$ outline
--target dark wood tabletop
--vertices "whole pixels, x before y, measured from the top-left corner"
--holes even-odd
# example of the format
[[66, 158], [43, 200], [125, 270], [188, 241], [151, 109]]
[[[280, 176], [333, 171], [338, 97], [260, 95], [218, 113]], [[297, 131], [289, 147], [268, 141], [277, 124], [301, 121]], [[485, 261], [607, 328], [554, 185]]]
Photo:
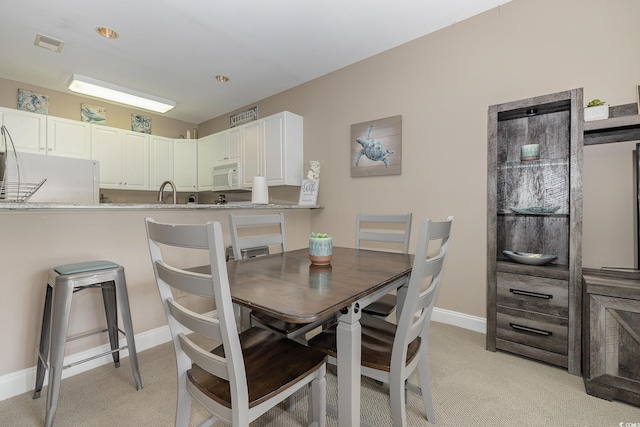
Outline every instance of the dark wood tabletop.
[[308, 323], [325, 317], [339, 310], [401, 278], [410, 275], [414, 255], [338, 247], [334, 247], [330, 266], [315, 266], [310, 263], [307, 248], [227, 263], [227, 267], [232, 298], [235, 303], [273, 316], [292, 323]]

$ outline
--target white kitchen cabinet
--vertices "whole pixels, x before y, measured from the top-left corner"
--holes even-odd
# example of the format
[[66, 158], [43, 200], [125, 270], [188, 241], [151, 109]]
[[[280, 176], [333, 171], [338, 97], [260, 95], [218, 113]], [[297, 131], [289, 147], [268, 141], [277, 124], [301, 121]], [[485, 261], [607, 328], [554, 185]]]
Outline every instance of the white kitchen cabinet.
[[91, 155], [91, 123], [51, 116], [47, 116], [46, 154], [49, 155], [76, 158], [90, 159]]
[[197, 166], [198, 162], [197, 157], [197, 139], [174, 139], [174, 177], [173, 181], [176, 186], [177, 191], [183, 191], [198, 192], [197, 180], [198, 178]]
[[243, 126], [233, 128], [214, 134], [213, 139], [213, 161], [214, 165], [221, 165], [241, 161], [241, 142], [243, 135]]
[[106, 189], [149, 190], [150, 167], [149, 154], [149, 135], [137, 132], [108, 127], [94, 124], [91, 128], [91, 158], [100, 162], [100, 187]]
[[247, 124], [243, 126], [244, 137], [242, 146], [243, 186], [251, 189], [254, 176], [265, 176], [269, 186], [290, 185], [300, 186], [303, 178], [303, 117], [289, 112], [282, 112]]
[[174, 148], [174, 139], [170, 138], [151, 135], [150, 140], [150, 190], [158, 190], [164, 181], [174, 179], [174, 162], [173, 158]]
[[197, 165], [198, 177], [197, 181], [198, 187], [198, 191], [211, 191], [213, 187], [212, 170], [214, 162], [214, 143], [216, 134], [212, 134], [198, 139], [197, 148]]
[[16, 151], [42, 154], [46, 154], [46, 128], [47, 116], [41, 114], [13, 109], [0, 107], [0, 124], [6, 127], [9, 134], [6, 138], [7, 147], [0, 143], [0, 152], [4, 152], [6, 147], [9, 151], [15, 151], [11, 144], [11, 140]]

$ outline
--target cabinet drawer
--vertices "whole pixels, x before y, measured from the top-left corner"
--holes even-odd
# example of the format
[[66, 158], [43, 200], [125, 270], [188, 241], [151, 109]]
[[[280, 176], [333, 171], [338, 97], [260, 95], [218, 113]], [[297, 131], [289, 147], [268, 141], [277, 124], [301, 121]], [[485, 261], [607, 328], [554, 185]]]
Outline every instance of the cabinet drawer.
[[507, 307], [530, 311], [557, 317], [568, 318], [568, 281], [541, 277], [499, 272], [497, 274], [497, 305]]
[[497, 316], [497, 337], [506, 340], [560, 354], [564, 355], [568, 355], [568, 319], [502, 307], [498, 307]]

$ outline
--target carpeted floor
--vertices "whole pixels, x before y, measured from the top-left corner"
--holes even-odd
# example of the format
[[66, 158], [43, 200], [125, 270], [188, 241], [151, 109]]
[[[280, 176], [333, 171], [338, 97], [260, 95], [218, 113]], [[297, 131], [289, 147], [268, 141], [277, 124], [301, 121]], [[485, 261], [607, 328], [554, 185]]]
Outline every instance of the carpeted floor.
[[[437, 425], [454, 427], [487, 426], [611, 427], [640, 425], [640, 408], [618, 402], [610, 402], [587, 395], [581, 378], [567, 374], [564, 370], [505, 353], [485, 351], [485, 335], [448, 325], [432, 322], [430, 334], [430, 366]], [[175, 361], [172, 345], [168, 343], [138, 354], [144, 389], [136, 392], [127, 357], [119, 369], [106, 365], [64, 380], [62, 385], [55, 426], [97, 426], [101, 427], [172, 426], [174, 422], [175, 400]], [[46, 396], [46, 387], [40, 399], [33, 400], [30, 392], [0, 402], [0, 426], [11, 427], [43, 426]], [[362, 397], [362, 416], [370, 425], [391, 426], [387, 388], [363, 378]], [[281, 405], [251, 425], [284, 427], [303, 425], [306, 421], [306, 395], [301, 392], [295, 412], [289, 413]], [[420, 398], [409, 393], [407, 416], [409, 426], [428, 426]], [[328, 375], [328, 402], [335, 404], [337, 397], [335, 376]], [[195, 426], [206, 417], [205, 411], [195, 403], [192, 409], [191, 425]], [[336, 418], [328, 415], [327, 426], [337, 426]]]

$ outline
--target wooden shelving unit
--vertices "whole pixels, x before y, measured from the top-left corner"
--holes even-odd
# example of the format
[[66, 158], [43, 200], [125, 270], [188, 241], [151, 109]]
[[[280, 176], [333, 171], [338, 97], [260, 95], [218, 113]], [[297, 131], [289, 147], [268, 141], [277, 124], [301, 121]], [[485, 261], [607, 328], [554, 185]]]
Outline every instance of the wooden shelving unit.
[[584, 145], [589, 145], [618, 142], [640, 140], [640, 116], [638, 113], [638, 105], [634, 103], [617, 106], [611, 106], [609, 112], [611, 116], [607, 119], [584, 122]]

